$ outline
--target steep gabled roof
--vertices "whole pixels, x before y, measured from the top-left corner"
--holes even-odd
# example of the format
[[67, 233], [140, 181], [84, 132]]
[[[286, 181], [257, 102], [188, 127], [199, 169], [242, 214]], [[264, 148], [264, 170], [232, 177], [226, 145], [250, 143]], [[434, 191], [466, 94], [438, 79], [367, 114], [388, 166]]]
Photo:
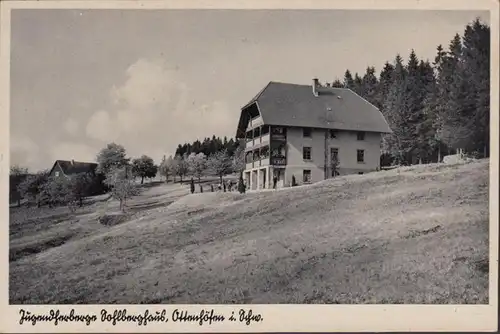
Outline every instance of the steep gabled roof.
[[243, 132], [247, 122], [243, 110], [256, 102], [265, 125], [275, 125], [305, 127], [361, 131], [387, 133], [392, 132], [380, 110], [350, 89], [342, 88], [323, 87], [319, 88], [319, 96], [314, 96], [310, 85], [303, 85], [274, 82], [270, 82], [264, 89], [243, 108], [240, 118], [239, 133]]
[[94, 173], [98, 165], [97, 163], [93, 163], [73, 161], [61, 160], [56, 160], [52, 169], [57, 165], [59, 165], [65, 175], [69, 176], [70, 175], [82, 173]]

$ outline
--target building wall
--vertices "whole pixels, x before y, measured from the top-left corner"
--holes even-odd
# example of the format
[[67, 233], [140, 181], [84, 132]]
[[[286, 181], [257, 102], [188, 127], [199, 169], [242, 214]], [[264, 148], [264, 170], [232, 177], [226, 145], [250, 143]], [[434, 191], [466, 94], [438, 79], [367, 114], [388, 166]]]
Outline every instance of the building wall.
[[[330, 163], [331, 159], [331, 148], [338, 148], [339, 165], [338, 172], [341, 175], [354, 174], [361, 172], [365, 173], [376, 170], [380, 167], [381, 139], [381, 134], [377, 133], [365, 132], [365, 136], [364, 140], [357, 140], [357, 132], [353, 131], [344, 131], [340, 130], [336, 132], [336, 138], [331, 138], [329, 130], [321, 129], [313, 129], [310, 138], [303, 136], [303, 129], [298, 127], [287, 128], [287, 135], [286, 154], [287, 164], [285, 168], [283, 184], [286, 186], [292, 185], [292, 176], [295, 176], [296, 181], [299, 185], [303, 183], [303, 170], [311, 170], [311, 182], [317, 182], [325, 179], [325, 170], [327, 179], [333, 176]], [[267, 165], [266, 162], [256, 162], [253, 164], [246, 164], [246, 170], [261, 168]], [[311, 160], [305, 161], [303, 158], [303, 147], [311, 147]], [[364, 150], [364, 163], [357, 163], [357, 152], [358, 148]], [[253, 142], [249, 142], [246, 146], [253, 146]], [[325, 157], [325, 144], [327, 149]], [[325, 159], [326, 157], [326, 171], [325, 168]]]
[[52, 177], [56, 177], [56, 172], [59, 172], [58, 177], [62, 177], [64, 175], [63, 171], [60, 167], [59, 164], [56, 164], [53, 169], [52, 168], [50, 175], [48, 176]]
[[[331, 177], [331, 170], [330, 166], [331, 156], [331, 148], [337, 148], [339, 160], [339, 174], [342, 175], [373, 171], [380, 167], [380, 158], [381, 136], [379, 133], [374, 133], [366, 132], [364, 141], [357, 141], [357, 132], [351, 131], [337, 131], [336, 138], [330, 138], [329, 130], [319, 129], [312, 129], [311, 138], [304, 138], [302, 128], [287, 128], [287, 165], [285, 175], [285, 184], [290, 185], [292, 181], [292, 175], [294, 175], [298, 184], [301, 184], [303, 180], [303, 170], [307, 169], [311, 170], [311, 181], [316, 182], [325, 179], [325, 131], [327, 131], [327, 141], [326, 139], [327, 153], [326, 159], [327, 165], [327, 178]], [[303, 147], [311, 147], [311, 161], [303, 161]], [[357, 163], [357, 149], [364, 149], [364, 163]]]

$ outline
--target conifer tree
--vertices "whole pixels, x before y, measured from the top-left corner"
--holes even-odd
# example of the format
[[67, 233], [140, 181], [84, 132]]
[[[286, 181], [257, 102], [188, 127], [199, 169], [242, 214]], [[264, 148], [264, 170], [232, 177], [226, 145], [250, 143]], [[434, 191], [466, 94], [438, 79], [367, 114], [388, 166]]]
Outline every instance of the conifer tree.
[[346, 70], [344, 75], [343, 84], [345, 88], [350, 88], [348, 89], [354, 90], [354, 80], [350, 71], [348, 70]]

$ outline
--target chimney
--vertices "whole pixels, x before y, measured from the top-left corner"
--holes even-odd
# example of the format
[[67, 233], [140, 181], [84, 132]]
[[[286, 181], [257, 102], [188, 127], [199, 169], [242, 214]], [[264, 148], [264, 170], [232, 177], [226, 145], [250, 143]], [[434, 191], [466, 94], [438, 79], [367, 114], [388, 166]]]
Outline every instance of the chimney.
[[312, 89], [313, 95], [317, 97], [318, 95], [319, 97], [319, 93], [317, 89], [319, 86], [319, 79], [315, 78], [314, 77], [312, 85]]

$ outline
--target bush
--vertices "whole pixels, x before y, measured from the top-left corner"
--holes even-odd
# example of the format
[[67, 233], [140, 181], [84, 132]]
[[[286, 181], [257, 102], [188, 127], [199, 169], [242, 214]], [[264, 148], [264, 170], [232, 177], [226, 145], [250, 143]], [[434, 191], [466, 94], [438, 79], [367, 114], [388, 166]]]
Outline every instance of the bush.
[[106, 214], [99, 216], [98, 220], [100, 224], [107, 226], [112, 226], [117, 225], [126, 221], [128, 217], [125, 214], [121, 213], [109, 213], [111, 214]]

